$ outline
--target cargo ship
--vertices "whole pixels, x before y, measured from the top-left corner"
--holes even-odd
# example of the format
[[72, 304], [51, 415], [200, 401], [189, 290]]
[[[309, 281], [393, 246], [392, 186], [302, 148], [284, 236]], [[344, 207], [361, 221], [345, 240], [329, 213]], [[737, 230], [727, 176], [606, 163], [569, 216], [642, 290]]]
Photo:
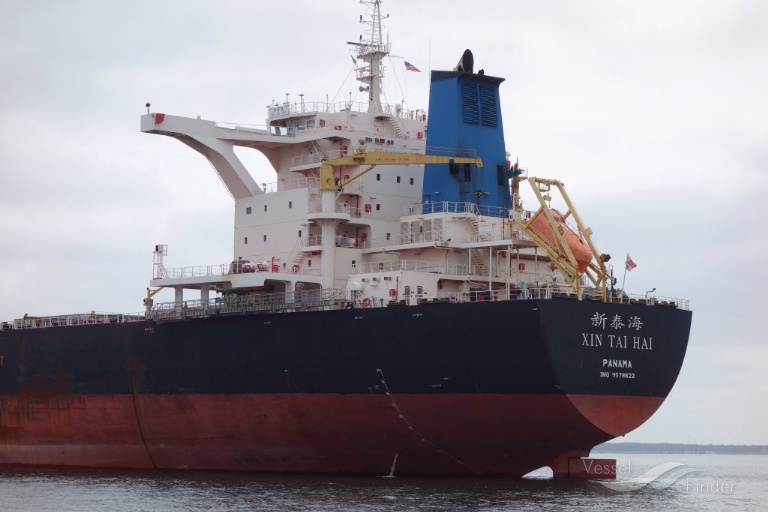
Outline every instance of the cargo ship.
[[[168, 267], [166, 245], [154, 247], [154, 269], [141, 314], [90, 313], [21, 318], [0, 323], [0, 466], [144, 468], [299, 473], [437, 476], [521, 476], [548, 465], [556, 477], [606, 477], [608, 464], [588, 457], [592, 447], [638, 428], [660, 407], [677, 379], [687, 347], [692, 315], [687, 300], [632, 294], [617, 288], [609, 255], [600, 252], [560, 180], [534, 177], [510, 159], [505, 147], [499, 92], [503, 79], [475, 69], [473, 53], [466, 51], [452, 69], [431, 72], [429, 109], [418, 110], [382, 103], [381, 89], [391, 44], [382, 39], [380, 0], [365, 1], [364, 34], [351, 45], [364, 102], [271, 102], [263, 128], [147, 111], [141, 118], [141, 132], [175, 138], [207, 158], [234, 200], [234, 253], [230, 262], [183, 268]], [[275, 168], [276, 182], [258, 185], [234, 151], [235, 146], [260, 151]], [[173, 289], [172, 302], [154, 303], [157, 291]]]

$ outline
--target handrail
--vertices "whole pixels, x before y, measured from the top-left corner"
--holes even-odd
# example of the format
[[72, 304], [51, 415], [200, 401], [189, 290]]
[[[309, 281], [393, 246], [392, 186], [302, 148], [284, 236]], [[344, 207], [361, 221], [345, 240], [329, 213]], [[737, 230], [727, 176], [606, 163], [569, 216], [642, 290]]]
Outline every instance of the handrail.
[[428, 231], [404, 234], [394, 234], [389, 237], [377, 237], [370, 240], [364, 248], [376, 248], [397, 245], [403, 245], [428, 242], [443, 242], [443, 230], [430, 230]]
[[[113, 313], [88, 313], [41, 317], [28, 317], [0, 323], [0, 331], [73, 326], [116, 324], [152, 320], [169, 320], [235, 314], [264, 313], [278, 313], [343, 305], [349, 308], [350, 302], [345, 300], [345, 289], [327, 289], [303, 290], [294, 292], [252, 295], [241, 297], [222, 297], [206, 300], [188, 300], [181, 303], [169, 302], [154, 305], [149, 316], [144, 313], [117, 314]], [[513, 300], [545, 300], [561, 298], [577, 299], [575, 293], [569, 288], [554, 286], [527, 286], [519, 288], [502, 289], [461, 292], [438, 292], [437, 300], [459, 303], [472, 302], [493, 302]], [[609, 302], [624, 304], [644, 305], [650, 307], [672, 307], [683, 310], [690, 310], [690, 302], [685, 299], [627, 294], [618, 289], [609, 294]], [[435, 269], [441, 268], [428, 262], [392, 260], [390, 265], [391, 270], [403, 269], [412, 270], [419, 268], [426, 270], [431, 266]], [[602, 301], [602, 295], [594, 288], [584, 288], [581, 295], [584, 300]], [[416, 304], [427, 297], [413, 295]], [[385, 265], [377, 271], [390, 271]]]
[[317, 178], [311, 177], [304, 178], [300, 178], [292, 180], [283, 180], [276, 182], [262, 184], [263, 193], [270, 193], [307, 188], [319, 188], [319, 182]]
[[229, 273], [230, 264], [225, 263], [223, 264], [219, 264], [196, 266], [185, 267], [166, 269], [164, 279], [176, 279], [196, 277], [205, 277], [221, 275], [225, 275]]
[[382, 261], [365, 263], [358, 263], [353, 270], [353, 274], [366, 274], [382, 272], [410, 271], [456, 275], [468, 275], [469, 266], [466, 264], [439, 264], [427, 261], [413, 260], [402, 260], [395, 259]]
[[[352, 217], [357, 218], [373, 219], [391, 222], [398, 222], [400, 217], [373, 209], [369, 210], [364, 208], [362, 209], [341, 203], [336, 203], [334, 209], [334, 213], [339, 213], [348, 214]], [[318, 201], [309, 202], [308, 209], [308, 213], [323, 213], [323, 207], [322, 202]]]
[[225, 122], [215, 122], [216, 129], [222, 131], [229, 131], [239, 133], [264, 135], [269, 134], [267, 125], [259, 125]]
[[[338, 113], [347, 111], [358, 112], [368, 112], [368, 102], [352, 102], [344, 101], [334, 102], [312, 101], [301, 101], [299, 102], [291, 102], [275, 103], [267, 107], [269, 118], [287, 115], [306, 114], [319, 112], [328, 113]], [[384, 105], [383, 108], [384, 113], [403, 119], [419, 120], [423, 121], [426, 120], [426, 114], [423, 110], [419, 109], [412, 110], [404, 109], [400, 106]]]
[[[484, 290], [465, 292], [442, 292], [438, 293], [438, 299], [448, 299], [452, 302], [473, 302], [519, 300], [534, 300], [561, 298], [569, 298], [576, 299], [576, 294], [569, 288], [550, 286], [538, 287], [510, 288], [508, 298], [506, 289], [492, 290]], [[614, 300], [610, 301], [616, 303], [668, 307], [673, 307], [683, 310], [689, 310], [690, 305], [688, 300], [672, 298], [649, 297], [633, 294], [625, 294], [619, 290], [614, 290]], [[583, 288], [582, 293], [582, 298], [588, 300], [602, 301], [602, 295], [595, 288]]]
[[327, 289], [304, 290], [284, 293], [256, 294], [244, 296], [227, 296], [204, 300], [196, 300], [184, 301], [180, 304], [175, 302], [160, 303], [153, 306], [150, 317], [156, 320], [163, 320], [236, 314], [253, 313], [276, 313], [302, 309], [330, 306], [344, 298], [344, 289], [327, 288]]
[[[163, 279], [180, 279], [187, 278], [220, 276], [238, 274], [259, 273], [266, 272], [285, 273], [291, 271], [287, 269], [274, 269], [271, 260], [253, 262], [249, 260], [237, 260], [230, 263], [185, 267], [166, 269]], [[306, 237], [301, 238], [301, 247], [305, 247], [309, 245], [321, 245], [321, 239], [319, 235], [318, 236]]]
[[58, 327], [66, 326], [87, 325], [107, 324], [133, 322], [143, 321], [147, 320], [145, 313], [130, 313], [126, 314], [110, 313], [100, 313], [92, 312], [90, 313], [70, 314], [53, 316], [37, 317], [27, 317], [6, 322], [0, 322], [0, 331], [26, 329]]
[[435, 213], [458, 213], [471, 214], [489, 217], [513, 218], [517, 215], [530, 217], [533, 212], [523, 211], [516, 211], [509, 208], [485, 205], [480, 205], [470, 202], [437, 201], [426, 203], [417, 203], [413, 205], [404, 207], [403, 214], [407, 216], [414, 215], [421, 215]]

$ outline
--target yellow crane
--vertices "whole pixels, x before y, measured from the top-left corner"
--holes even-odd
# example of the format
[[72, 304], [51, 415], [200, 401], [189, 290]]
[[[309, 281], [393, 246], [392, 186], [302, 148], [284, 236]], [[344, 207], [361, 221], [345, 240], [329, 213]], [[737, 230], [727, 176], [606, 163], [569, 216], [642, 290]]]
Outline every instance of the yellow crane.
[[143, 301], [146, 311], [146, 315], [150, 317], [152, 307], [153, 305], [153, 301], [152, 297], [163, 289], [165, 287], [160, 287], [152, 291], [150, 288], [147, 288], [147, 297]]
[[[378, 165], [410, 165], [455, 163], [456, 164], [475, 164], [478, 168], [482, 167], [482, 159], [475, 157], [469, 157], [434, 155], [376, 151], [368, 153], [363, 145], [355, 154], [325, 161], [320, 166], [320, 190], [338, 190], [345, 185], [359, 178], [374, 168]], [[367, 165], [370, 166], [346, 180], [337, 182], [333, 169], [334, 166], [359, 166]]]

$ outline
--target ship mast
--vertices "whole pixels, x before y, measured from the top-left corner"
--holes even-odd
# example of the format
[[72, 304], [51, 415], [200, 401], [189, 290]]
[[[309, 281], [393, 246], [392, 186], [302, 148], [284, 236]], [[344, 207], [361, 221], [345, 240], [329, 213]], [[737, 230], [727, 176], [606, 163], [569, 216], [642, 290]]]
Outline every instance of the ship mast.
[[[390, 44], [383, 41], [381, 24], [382, 18], [380, 11], [381, 0], [361, 0], [361, 3], [366, 5], [371, 18], [366, 20], [362, 14], [359, 22], [369, 26], [364, 35], [360, 35], [360, 40], [357, 44], [357, 59], [366, 62], [363, 66], [357, 67], [357, 80], [363, 83], [359, 89], [362, 93], [368, 91], [369, 104], [368, 113], [382, 113], [381, 95], [383, 72], [382, 59], [390, 53]], [[384, 19], [390, 17], [386, 15]]]

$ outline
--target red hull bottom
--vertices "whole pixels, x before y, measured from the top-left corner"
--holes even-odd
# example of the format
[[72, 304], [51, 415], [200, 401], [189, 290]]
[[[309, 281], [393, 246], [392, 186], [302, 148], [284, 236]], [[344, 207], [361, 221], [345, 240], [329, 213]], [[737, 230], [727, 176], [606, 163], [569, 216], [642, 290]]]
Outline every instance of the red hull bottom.
[[556, 476], [567, 476], [571, 458], [587, 456], [593, 446], [624, 434], [641, 425], [660, 405], [664, 398], [584, 395], [401, 395], [262, 394], [256, 395], [149, 395], [73, 396], [30, 403], [22, 399], [5, 397], [0, 400], [0, 464], [54, 466], [228, 470], [268, 472], [332, 473], [386, 475], [477, 476], [520, 476], [544, 466], [551, 466]]

